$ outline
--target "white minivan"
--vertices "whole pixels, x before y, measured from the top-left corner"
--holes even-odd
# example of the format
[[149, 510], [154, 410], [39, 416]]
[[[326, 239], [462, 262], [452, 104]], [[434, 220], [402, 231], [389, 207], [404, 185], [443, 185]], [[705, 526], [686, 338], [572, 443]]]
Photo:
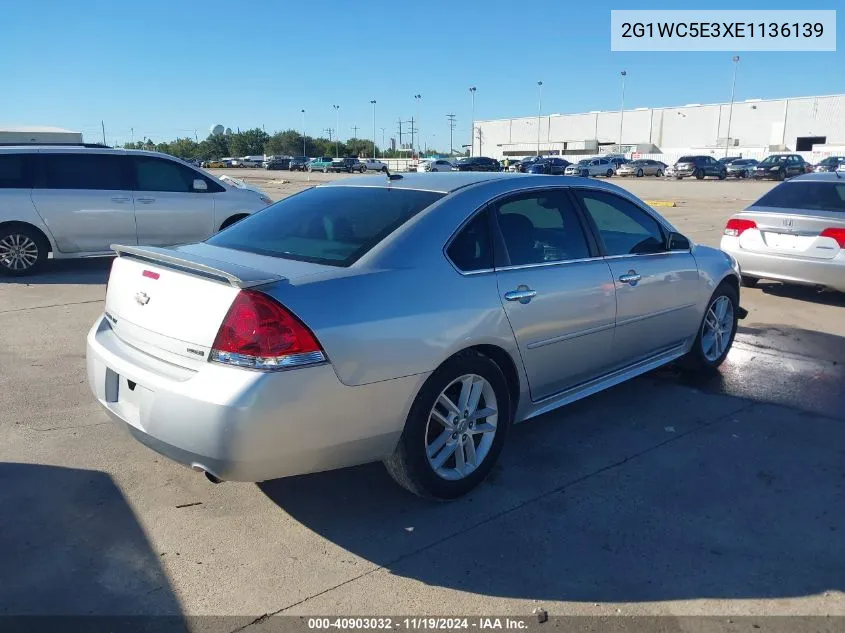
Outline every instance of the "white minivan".
[[165, 246], [201, 241], [242, 218], [271, 204], [272, 200], [262, 193], [228, 184], [174, 157], [154, 152], [78, 146], [18, 146], [0, 148], [0, 274], [17, 275], [33, 274], [42, 266], [50, 253], [56, 259], [112, 255], [111, 243]]

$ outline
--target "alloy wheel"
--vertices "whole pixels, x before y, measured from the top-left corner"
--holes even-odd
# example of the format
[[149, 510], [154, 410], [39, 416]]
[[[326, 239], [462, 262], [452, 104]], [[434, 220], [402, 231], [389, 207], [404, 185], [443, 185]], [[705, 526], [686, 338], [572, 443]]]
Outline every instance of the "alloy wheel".
[[31, 238], [26, 235], [18, 234], [6, 234], [0, 241], [0, 265], [12, 271], [24, 271], [35, 266], [38, 261], [39, 251], [39, 247]]
[[484, 378], [476, 374], [466, 374], [452, 381], [440, 394], [430, 412], [425, 431], [425, 449], [429, 465], [440, 478], [452, 481], [464, 479], [479, 467], [489, 453], [497, 431], [498, 412], [495, 392], [491, 384]]
[[721, 295], [714, 300], [709, 307], [702, 325], [701, 345], [703, 354], [708, 361], [714, 362], [724, 354], [730, 344], [734, 325], [734, 309], [731, 301], [726, 295]]

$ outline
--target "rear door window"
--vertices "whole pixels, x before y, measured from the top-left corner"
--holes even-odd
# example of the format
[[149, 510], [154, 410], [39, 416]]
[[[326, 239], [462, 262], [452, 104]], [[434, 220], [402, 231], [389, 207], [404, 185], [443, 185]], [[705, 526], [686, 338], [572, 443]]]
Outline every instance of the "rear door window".
[[40, 154], [43, 165], [44, 189], [107, 190], [125, 190], [129, 188], [125, 174], [125, 157], [115, 154], [107, 154], [85, 153], [80, 152], [63, 154], [59, 153], [48, 153]]
[[33, 159], [33, 155], [28, 153], [21, 154], [0, 154], [0, 189], [18, 188], [29, 189], [33, 187], [33, 175], [32, 171]]
[[338, 187], [316, 187], [282, 200], [242, 220], [208, 240], [210, 244], [227, 248], [288, 259], [338, 266], [350, 266], [408, 220], [443, 197], [443, 193], [382, 187]]
[[786, 209], [800, 212], [800, 210], [845, 212], [845, 179], [841, 184], [836, 182], [816, 182], [812, 181], [783, 183], [771, 190], [756, 202], [754, 206], [761, 206]]
[[619, 196], [602, 191], [586, 189], [576, 191], [585, 209], [592, 219], [604, 243], [608, 256], [615, 256], [659, 253], [665, 251], [665, 237], [657, 221], [644, 211], [631, 202]]

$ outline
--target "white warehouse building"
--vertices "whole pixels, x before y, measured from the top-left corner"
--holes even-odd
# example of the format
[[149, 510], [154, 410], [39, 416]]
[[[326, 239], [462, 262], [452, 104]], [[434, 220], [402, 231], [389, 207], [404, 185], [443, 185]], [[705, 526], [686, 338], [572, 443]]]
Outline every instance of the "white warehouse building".
[[538, 153], [548, 155], [584, 155], [614, 152], [645, 155], [661, 154], [674, 156], [689, 153], [724, 155], [727, 147], [730, 155], [752, 156], [778, 151], [821, 153], [828, 149], [838, 152], [845, 148], [845, 94], [764, 100], [759, 99], [713, 104], [689, 104], [675, 107], [647, 108], [619, 111], [595, 111], [579, 114], [548, 114], [507, 119], [475, 121], [473, 153], [501, 159], [507, 156], [522, 157]]

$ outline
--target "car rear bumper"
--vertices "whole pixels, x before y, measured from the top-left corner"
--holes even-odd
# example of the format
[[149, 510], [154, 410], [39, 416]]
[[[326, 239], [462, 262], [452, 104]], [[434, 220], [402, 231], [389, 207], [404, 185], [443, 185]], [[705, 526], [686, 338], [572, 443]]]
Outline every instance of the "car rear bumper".
[[208, 362], [200, 363], [198, 370], [173, 366], [122, 342], [115, 334], [104, 317], [99, 318], [87, 336], [87, 369], [90, 388], [108, 415], [141, 443], [176, 462], [207, 472], [222, 480], [258, 481], [349, 466], [383, 459], [392, 452], [401, 434], [410, 406], [427, 374], [350, 387], [341, 383], [330, 364], [279, 372], [260, 372]]
[[737, 238], [723, 235], [720, 248], [734, 257], [737, 261], [743, 275], [803, 285], [821, 286], [845, 292], [845, 254], [841, 251], [835, 258], [824, 260], [803, 258], [786, 255], [768, 254], [749, 251], [739, 247]]

